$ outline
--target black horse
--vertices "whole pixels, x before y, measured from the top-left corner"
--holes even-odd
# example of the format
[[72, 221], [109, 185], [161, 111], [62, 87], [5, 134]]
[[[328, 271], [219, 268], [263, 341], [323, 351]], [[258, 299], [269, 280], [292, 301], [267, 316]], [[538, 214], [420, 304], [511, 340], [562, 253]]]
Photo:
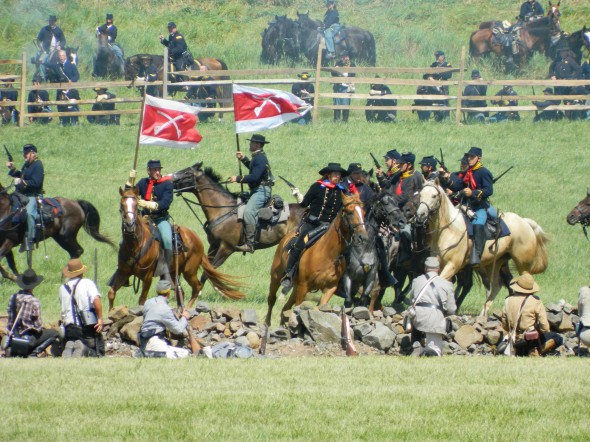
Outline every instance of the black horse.
[[277, 65], [282, 61], [290, 62], [292, 64], [298, 62], [300, 58], [299, 54], [300, 50], [298, 24], [293, 20], [285, 16], [277, 16], [270, 22], [268, 27], [262, 33], [262, 50], [260, 59], [261, 63]]
[[549, 47], [546, 54], [553, 60], [557, 59], [559, 55], [558, 49], [562, 44], [565, 41], [574, 55], [574, 57], [578, 64], [582, 64], [583, 51], [584, 47], [590, 55], [590, 33], [585, 25], [583, 28], [570, 34], [562, 32], [559, 39]]
[[97, 52], [94, 57], [93, 70], [92, 76], [95, 77], [107, 78], [113, 80], [123, 77], [125, 73], [125, 65], [123, 59], [123, 50], [119, 47], [121, 51], [121, 57], [118, 56], [116, 51], [108, 40], [108, 35], [105, 31], [98, 34], [98, 47]]
[[[358, 27], [348, 26], [344, 26], [340, 32], [334, 38], [336, 56], [338, 57], [341, 52], [347, 51], [352, 59], [359, 63], [364, 63], [370, 66], [376, 66], [376, 57], [375, 40], [371, 32]], [[299, 28], [299, 39], [301, 51], [312, 65], [317, 64], [318, 47], [323, 37], [323, 33], [321, 30], [323, 25], [321, 21], [311, 19], [308, 13], [302, 13], [297, 12], [298, 17], [296, 21]], [[321, 60], [326, 60], [323, 56]]]

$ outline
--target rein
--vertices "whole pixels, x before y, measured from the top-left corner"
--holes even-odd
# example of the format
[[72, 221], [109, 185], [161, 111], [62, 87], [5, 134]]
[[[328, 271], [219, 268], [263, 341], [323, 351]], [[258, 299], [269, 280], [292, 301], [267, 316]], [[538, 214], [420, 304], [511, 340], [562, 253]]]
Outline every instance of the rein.
[[582, 211], [579, 204], [575, 207], [575, 210], [577, 210], [579, 214], [579, 221], [582, 226], [583, 232], [587, 240], [590, 241], [590, 239], [588, 236], [587, 228], [590, 226], [590, 213], [587, 214]]

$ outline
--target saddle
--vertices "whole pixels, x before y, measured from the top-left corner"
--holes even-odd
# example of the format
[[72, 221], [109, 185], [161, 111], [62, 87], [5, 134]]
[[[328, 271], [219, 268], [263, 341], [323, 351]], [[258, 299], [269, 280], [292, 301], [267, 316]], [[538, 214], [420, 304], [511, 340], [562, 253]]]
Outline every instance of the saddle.
[[[290, 214], [290, 209], [288, 204], [285, 204], [283, 198], [275, 194], [268, 203], [258, 211], [258, 222], [257, 229], [270, 229], [276, 225], [288, 221]], [[238, 220], [243, 221], [246, 200], [242, 199], [238, 200], [239, 205], [237, 211]]]
[[[172, 227], [172, 240], [173, 250], [174, 256], [188, 251], [188, 249], [184, 243], [181, 236], [179, 232], [179, 226], [175, 224]], [[148, 216], [150, 232], [154, 240], [155, 240], [161, 243], [162, 240], [160, 232], [157, 227], [155, 223]], [[163, 248], [160, 248], [160, 253], [163, 253]]]
[[[47, 198], [38, 199], [38, 213], [35, 221], [36, 227], [47, 226], [53, 223], [55, 219], [61, 217], [63, 213], [63, 209], [60, 203], [54, 198], [45, 197]], [[12, 222], [15, 224], [25, 223], [27, 215], [26, 207], [27, 201], [27, 197], [18, 192], [14, 192], [10, 197], [11, 201], [13, 215]]]
[[[326, 232], [329, 229], [330, 225], [329, 223], [322, 223], [317, 227], [307, 233], [307, 239], [304, 244], [304, 248], [302, 252], [308, 249], [318, 241]], [[294, 248], [294, 247], [299, 237], [297, 233], [285, 246], [285, 250], [289, 251]]]
[[[508, 227], [502, 218], [498, 217], [494, 218], [490, 216], [488, 216], [485, 226], [486, 240], [495, 240], [504, 237], [509, 236], [511, 233]], [[473, 237], [473, 224], [470, 217], [464, 212], [463, 213], [467, 227], [467, 232], [470, 237]]]

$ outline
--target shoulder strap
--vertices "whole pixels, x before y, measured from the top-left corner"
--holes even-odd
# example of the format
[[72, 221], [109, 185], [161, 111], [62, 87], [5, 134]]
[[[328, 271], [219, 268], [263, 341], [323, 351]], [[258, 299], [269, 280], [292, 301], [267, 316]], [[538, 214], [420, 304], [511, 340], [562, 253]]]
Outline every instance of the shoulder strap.
[[77, 287], [81, 280], [81, 277], [76, 283], [74, 286], [73, 291], [68, 284], [69, 283], [64, 283], [64, 287], [68, 293], [69, 293], [71, 298], [72, 314], [74, 321], [74, 323], [79, 322], [79, 325], [82, 326], [82, 322], [80, 316], [79, 307], [78, 309], [77, 303], [74, 296], [76, 291]]
[[412, 306], [415, 308], [419, 300], [423, 294], [426, 288], [431, 284], [433, 280], [439, 276], [440, 275], [435, 275], [429, 279], [428, 280], [423, 287], [416, 298], [416, 299]]
[[511, 341], [514, 343], [515, 338], [522, 315], [522, 313], [524, 306], [528, 300], [528, 296], [527, 295], [521, 304], [518, 312], [515, 327], [512, 329], [510, 325], [510, 317], [509, 313], [508, 308], [509, 297], [507, 297], [505, 303], [506, 317], [508, 328], [509, 333]]

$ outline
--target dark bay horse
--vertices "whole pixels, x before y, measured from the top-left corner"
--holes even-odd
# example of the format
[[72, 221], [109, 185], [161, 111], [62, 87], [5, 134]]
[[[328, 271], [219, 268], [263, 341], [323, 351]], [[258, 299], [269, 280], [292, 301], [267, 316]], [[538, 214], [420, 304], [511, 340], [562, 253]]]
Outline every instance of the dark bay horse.
[[581, 224], [586, 238], [588, 238], [587, 229], [590, 224], [590, 187], [587, 191], [586, 197], [580, 201], [578, 203], [568, 214], [565, 220], [571, 225]]
[[[154, 239], [153, 230], [158, 229], [141, 216], [137, 204], [139, 198], [138, 189], [135, 187], [127, 190], [118, 189], [121, 196], [120, 206], [123, 240], [119, 249], [119, 259], [118, 268], [113, 278], [111, 288], [108, 293], [109, 303], [109, 309], [113, 309], [116, 293], [128, 280], [130, 276], [135, 276], [143, 282], [141, 294], [138, 303], [143, 306], [147, 298], [156, 267], [160, 250], [160, 242]], [[205, 254], [203, 243], [195, 232], [183, 226], [177, 226], [178, 230], [186, 251], [174, 255], [174, 260], [169, 269], [171, 277], [175, 281], [177, 268], [192, 289], [192, 296], [187, 305], [190, 309], [198, 297], [202, 286], [197, 273], [200, 267], [203, 272], [221, 294], [235, 301], [244, 298], [244, 294], [237, 289], [238, 284], [226, 275], [216, 270], [211, 264]]]
[[300, 60], [300, 50], [298, 26], [296, 22], [285, 15], [280, 16], [276, 16], [270, 23], [268, 27], [261, 33], [262, 40], [261, 42], [262, 50], [260, 58], [261, 63], [277, 65], [282, 61], [294, 63]]
[[[237, 211], [238, 203], [237, 198], [218, 183], [220, 179], [210, 168], [202, 169], [202, 161], [194, 165], [173, 174], [175, 190], [180, 193], [188, 192], [195, 195], [205, 215], [207, 222], [204, 227], [207, 234], [209, 245], [208, 256], [215, 268], [222, 265], [230, 255], [237, 251], [237, 247], [243, 244], [244, 240], [242, 229], [242, 223], [238, 221]], [[263, 249], [277, 245], [286, 233], [294, 231], [300, 224], [304, 211], [298, 204], [289, 204], [290, 214], [288, 221], [280, 223], [271, 228], [261, 230], [260, 237], [255, 246], [256, 249]]]
[[[35, 75], [39, 77], [44, 82], [52, 82], [50, 83], [58, 82], [60, 77], [52, 66], [56, 65], [58, 61], [58, 50], [51, 52], [45, 63], [45, 75], [43, 74], [43, 70], [41, 69], [42, 61], [42, 54], [41, 50], [36, 56], [31, 57], [31, 63], [35, 65]], [[66, 47], [62, 49], [66, 51], [67, 60], [72, 64], [78, 66], [79, 59], [78, 58], [78, 53], [79, 47]], [[35, 42], [37, 44], [36, 39]]]
[[[324, 235], [308, 249], [304, 250], [299, 261], [298, 271], [293, 277], [293, 290], [282, 311], [284, 312], [302, 303], [306, 294], [310, 292], [321, 290], [322, 294], [320, 301], [320, 305], [327, 303], [335, 292], [346, 267], [344, 253], [351, 243], [361, 241], [367, 238], [367, 232], [365, 228], [364, 213], [359, 196], [355, 194], [350, 196], [342, 194], [342, 201], [343, 205], [338, 214]], [[277, 247], [271, 269], [271, 278], [268, 299], [268, 309], [266, 317], [266, 324], [270, 326], [272, 310], [276, 301], [276, 294], [288, 260], [288, 252], [284, 248], [294, 236], [295, 232], [287, 233]]]
[[[83, 254], [84, 250], [77, 241], [77, 234], [82, 227], [91, 237], [100, 242], [108, 244], [115, 249], [114, 243], [108, 238], [100, 233], [100, 217], [98, 211], [90, 202], [83, 200], [72, 200], [61, 197], [56, 198], [62, 209], [61, 215], [55, 215], [53, 221], [46, 225], [41, 232], [37, 231], [37, 241], [47, 238], [53, 238], [63, 249], [67, 251], [71, 258], [78, 258]], [[6, 256], [10, 265], [11, 260], [10, 256], [12, 248], [22, 243], [27, 226], [25, 221], [15, 224], [12, 219], [24, 215], [25, 207], [18, 201], [18, 196], [14, 194], [8, 195], [9, 188], [5, 188], [0, 185], [0, 260]], [[17, 273], [16, 268], [11, 266], [11, 270]]]
[[[119, 58], [108, 39], [108, 35], [105, 31], [98, 34], [98, 46], [97, 51], [94, 57], [93, 70], [92, 76], [95, 77], [107, 78], [113, 80], [123, 77], [125, 73], [125, 69], [124, 58]], [[123, 52], [122, 47], [120, 52]]]
[[578, 64], [582, 64], [583, 51], [584, 47], [590, 55], [590, 33], [585, 25], [583, 28], [570, 34], [563, 32], [562, 33], [559, 40], [551, 45], [547, 50], [547, 54], [551, 59], [556, 60], [559, 55], [558, 49], [564, 40], [573, 53]]
[[[350, 26], [343, 26], [342, 30], [334, 37], [335, 42], [336, 58], [342, 51], [348, 51], [351, 59], [358, 63], [365, 63], [370, 66], [376, 66], [376, 56], [375, 39], [371, 32], [358, 27]], [[308, 13], [301, 13], [297, 12], [297, 19], [295, 20], [299, 26], [299, 39], [301, 51], [312, 65], [317, 64], [318, 47], [323, 37], [323, 32], [317, 29], [323, 26], [321, 21], [310, 18]], [[325, 60], [324, 56], [321, 60]]]

